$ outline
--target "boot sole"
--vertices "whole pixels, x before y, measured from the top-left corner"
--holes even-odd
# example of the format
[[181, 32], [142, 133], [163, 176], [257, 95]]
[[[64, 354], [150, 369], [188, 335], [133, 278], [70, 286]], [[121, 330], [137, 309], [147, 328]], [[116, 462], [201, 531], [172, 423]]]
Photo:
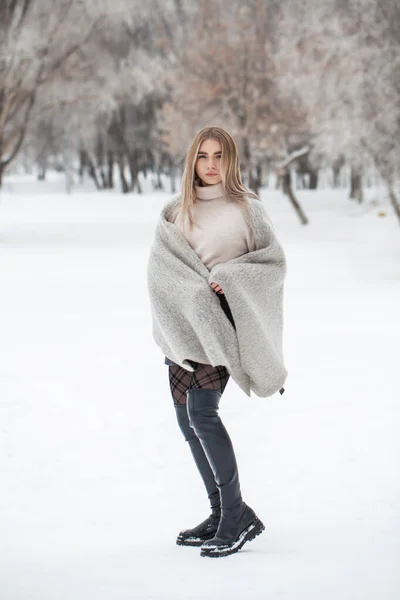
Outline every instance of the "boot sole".
[[176, 545], [181, 546], [190, 546], [197, 547], [202, 546], [205, 541], [208, 541], [206, 540], [195, 539], [189, 540], [183, 540], [178, 538], [176, 541]]
[[237, 552], [242, 548], [245, 543], [253, 540], [265, 530], [265, 526], [257, 516], [239, 535], [237, 539], [232, 544], [221, 546], [217, 546], [204, 549], [201, 550], [200, 556], [205, 557], [214, 557], [216, 558], [228, 556]]
[[177, 540], [176, 541], [176, 545], [183, 546], [191, 546], [198, 547], [202, 546], [202, 544], [210, 539], [214, 536], [216, 532], [215, 532], [208, 537], [198, 538], [182, 538], [178, 536]]

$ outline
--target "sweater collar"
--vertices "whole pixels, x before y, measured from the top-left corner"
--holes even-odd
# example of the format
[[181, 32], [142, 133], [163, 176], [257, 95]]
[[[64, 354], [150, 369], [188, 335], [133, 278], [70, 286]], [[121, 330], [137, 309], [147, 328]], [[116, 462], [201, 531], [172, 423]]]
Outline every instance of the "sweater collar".
[[211, 185], [205, 186], [201, 186], [195, 185], [196, 197], [200, 200], [210, 200], [224, 196], [224, 188], [222, 182]]

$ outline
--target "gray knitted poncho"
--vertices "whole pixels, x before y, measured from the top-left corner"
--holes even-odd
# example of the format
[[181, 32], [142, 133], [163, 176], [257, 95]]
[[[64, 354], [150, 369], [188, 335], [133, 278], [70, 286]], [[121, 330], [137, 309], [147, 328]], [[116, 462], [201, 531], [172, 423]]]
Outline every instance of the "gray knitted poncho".
[[[148, 262], [147, 279], [152, 317], [153, 338], [165, 355], [188, 371], [194, 371], [188, 360], [215, 366], [224, 365], [234, 380], [247, 395], [251, 397], [251, 389], [257, 396], [267, 397], [281, 389], [287, 376], [282, 353], [283, 301], [283, 288], [286, 271], [286, 262], [283, 250], [277, 239], [271, 222], [261, 201], [249, 197], [250, 225], [253, 231], [256, 249], [227, 262], [217, 264], [209, 271], [188, 243], [176, 225], [167, 220], [174, 208], [181, 200], [177, 197], [162, 208]], [[218, 297], [209, 285], [213, 281], [221, 286], [233, 315], [236, 331], [222, 310]]]

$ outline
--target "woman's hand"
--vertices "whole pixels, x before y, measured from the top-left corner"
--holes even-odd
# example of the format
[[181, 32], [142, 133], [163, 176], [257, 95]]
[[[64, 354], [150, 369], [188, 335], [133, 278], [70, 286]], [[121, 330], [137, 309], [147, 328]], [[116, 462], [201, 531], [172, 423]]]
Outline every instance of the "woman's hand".
[[216, 283], [213, 282], [210, 284], [214, 291], [219, 294], [224, 294], [221, 287]]

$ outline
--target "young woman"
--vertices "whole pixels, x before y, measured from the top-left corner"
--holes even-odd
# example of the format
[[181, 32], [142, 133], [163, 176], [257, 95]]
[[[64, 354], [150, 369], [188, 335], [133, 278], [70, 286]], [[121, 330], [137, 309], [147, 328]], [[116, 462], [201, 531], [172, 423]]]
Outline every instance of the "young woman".
[[179, 532], [177, 545], [201, 546], [201, 556], [220, 557], [234, 553], [264, 530], [264, 525], [242, 498], [237, 465], [232, 443], [218, 413], [220, 399], [231, 376], [249, 397], [252, 391], [263, 398], [282, 389], [287, 374], [282, 357], [282, 322], [283, 282], [286, 271], [285, 257], [268, 216], [258, 197], [244, 186], [241, 180], [237, 147], [229, 133], [220, 127], [206, 127], [196, 135], [187, 152], [181, 195], [167, 204], [161, 213], [148, 263], [148, 285], [153, 322], [153, 337], [165, 355], [165, 364], [169, 365], [169, 381], [178, 423], [203, 480], [211, 506], [211, 515], [196, 527]]

